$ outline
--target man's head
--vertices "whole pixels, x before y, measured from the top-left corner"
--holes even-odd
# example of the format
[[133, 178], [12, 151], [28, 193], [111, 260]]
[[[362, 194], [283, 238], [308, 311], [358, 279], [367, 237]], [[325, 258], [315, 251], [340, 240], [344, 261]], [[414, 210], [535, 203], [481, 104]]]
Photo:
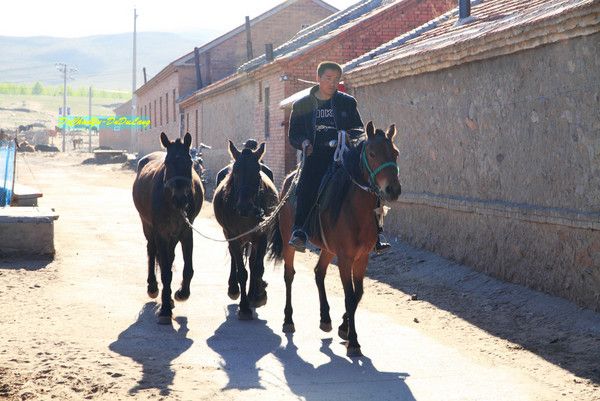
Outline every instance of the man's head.
[[243, 147], [244, 148], [250, 149], [254, 151], [255, 150], [259, 147], [258, 146], [257, 140], [251, 138], [249, 139], [248, 139], [244, 142]]
[[319, 90], [323, 98], [327, 99], [331, 98], [336, 91], [339, 83], [341, 79], [342, 72], [342, 68], [339, 64], [332, 62], [326, 61], [320, 63], [317, 69], [318, 80], [319, 86]]

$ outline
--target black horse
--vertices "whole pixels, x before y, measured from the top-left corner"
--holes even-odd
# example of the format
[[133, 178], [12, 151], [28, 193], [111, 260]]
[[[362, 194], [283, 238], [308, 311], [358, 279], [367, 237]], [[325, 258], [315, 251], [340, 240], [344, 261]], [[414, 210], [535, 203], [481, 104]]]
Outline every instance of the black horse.
[[[226, 238], [233, 238], [249, 231], [258, 226], [266, 215], [270, 214], [275, 208], [278, 202], [278, 193], [273, 183], [261, 170], [259, 162], [265, 152], [265, 143], [261, 144], [257, 150], [245, 149], [240, 152], [230, 140], [229, 150], [234, 162], [230, 172], [217, 188], [213, 200], [213, 205], [216, 219], [222, 227]], [[241, 297], [238, 314], [238, 318], [242, 320], [249, 320], [253, 318], [250, 308], [263, 306], [267, 302], [266, 284], [262, 279], [264, 271], [264, 259], [269, 242], [270, 232], [275, 226], [270, 228], [254, 232], [229, 242], [229, 250], [231, 258], [231, 269], [228, 284], [228, 294], [231, 299], [237, 299], [241, 292]], [[244, 263], [244, 251], [249, 252], [250, 278], [248, 294], [246, 292], [246, 284], [248, 276]]]
[[190, 222], [199, 214], [203, 200], [203, 189], [200, 179], [192, 167], [192, 162], [189, 151], [191, 142], [190, 134], [186, 133], [183, 143], [179, 138], [171, 142], [163, 131], [160, 136], [161, 143], [166, 148], [166, 152], [153, 152], [138, 161], [137, 175], [133, 185], [133, 201], [142, 221], [144, 234], [147, 240], [148, 264], [147, 292], [152, 299], [158, 296], [158, 287], [155, 272], [155, 260], [158, 259], [163, 287], [162, 296], [162, 303], [159, 315], [159, 324], [171, 324], [173, 304], [171, 297], [172, 265], [174, 258], [174, 250], [177, 243], [181, 242], [184, 261], [183, 280], [180, 289], [175, 292], [175, 300], [186, 301], [190, 294], [190, 284], [193, 274], [192, 260], [193, 240], [192, 231], [181, 214], [186, 214]]

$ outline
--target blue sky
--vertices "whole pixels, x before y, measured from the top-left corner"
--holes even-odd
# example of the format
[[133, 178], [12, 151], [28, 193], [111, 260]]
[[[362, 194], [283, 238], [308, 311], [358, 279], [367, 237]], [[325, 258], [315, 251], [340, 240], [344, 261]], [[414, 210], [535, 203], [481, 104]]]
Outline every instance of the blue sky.
[[[132, 30], [133, 8], [137, 8], [139, 16], [137, 22], [138, 31], [189, 33], [203, 31], [209, 31], [217, 34], [224, 33], [242, 24], [245, 16], [256, 17], [284, 0], [225, 0], [221, 1], [145, 0], [105, 0], [98, 2], [76, 1], [72, 0], [36, 1], [1, 1], [0, 12], [2, 19], [0, 26], [0, 36], [40, 36], [73, 37], [128, 32]], [[326, 2], [339, 9], [345, 9], [359, 0], [331, 0]]]

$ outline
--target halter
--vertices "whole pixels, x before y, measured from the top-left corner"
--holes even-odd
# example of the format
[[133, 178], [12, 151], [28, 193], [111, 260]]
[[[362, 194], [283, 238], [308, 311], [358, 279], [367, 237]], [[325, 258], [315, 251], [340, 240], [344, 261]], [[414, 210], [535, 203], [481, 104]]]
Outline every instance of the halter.
[[388, 167], [391, 167], [395, 169], [397, 174], [399, 173], [399, 169], [396, 163], [391, 161], [383, 163], [377, 167], [374, 171], [370, 168], [366, 155], [366, 143], [363, 147], [361, 154], [361, 159], [369, 174], [369, 184], [372, 188], [376, 188], [380, 193], [381, 189], [377, 185], [375, 178], [382, 170]]

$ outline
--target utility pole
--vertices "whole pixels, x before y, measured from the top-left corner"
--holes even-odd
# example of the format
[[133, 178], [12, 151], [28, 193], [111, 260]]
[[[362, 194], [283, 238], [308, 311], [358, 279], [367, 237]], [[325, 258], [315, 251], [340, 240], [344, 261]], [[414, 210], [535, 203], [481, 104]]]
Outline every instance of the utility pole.
[[[65, 152], [66, 148], [66, 132], [67, 124], [66, 120], [67, 112], [67, 87], [66, 83], [67, 79], [67, 73], [73, 73], [77, 71], [77, 69], [72, 67], [68, 68], [67, 64], [63, 63], [56, 63], [57, 69], [62, 73], [64, 78], [63, 97], [63, 107], [62, 112], [63, 120], [62, 147], [62, 152]], [[72, 76], [68, 75], [70, 79], [73, 79]]]
[[[91, 123], [92, 117], [92, 86], [90, 86], [89, 89], [89, 113], [88, 115]], [[92, 150], [92, 148], [91, 141], [92, 143], [91, 127], [92, 126], [88, 125], [88, 150], [91, 154]]]
[[[136, 74], [137, 70], [136, 65], [136, 20], [138, 16], [134, 7], [134, 18], [133, 41], [133, 57], [132, 80], [132, 88], [131, 113], [131, 117], [135, 119], [137, 108], [137, 101], [135, 93], [136, 89]], [[135, 153], [137, 149], [137, 127], [131, 125], [130, 144], [130, 150]]]

